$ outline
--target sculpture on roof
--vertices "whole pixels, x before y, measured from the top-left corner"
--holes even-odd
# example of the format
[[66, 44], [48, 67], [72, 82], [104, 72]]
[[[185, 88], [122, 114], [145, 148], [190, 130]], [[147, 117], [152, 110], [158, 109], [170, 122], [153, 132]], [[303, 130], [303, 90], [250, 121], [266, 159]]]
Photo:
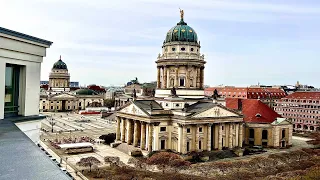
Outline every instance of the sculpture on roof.
[[215, 99], [216, 100], [219, 96], [217, 89], [215, 89], [213, 95], [212, 94], [213, 99]]
[[176, 90], [174, 86], [171, 90], [171, 97], [177, 97]]
[[137, 98], [136, 91], [134, 88], [133, 93], [133, 98], [136, 99]]
[[179, 8], [180, 10], [180, 16], [182, 20], [184, 17], [184, 11]]

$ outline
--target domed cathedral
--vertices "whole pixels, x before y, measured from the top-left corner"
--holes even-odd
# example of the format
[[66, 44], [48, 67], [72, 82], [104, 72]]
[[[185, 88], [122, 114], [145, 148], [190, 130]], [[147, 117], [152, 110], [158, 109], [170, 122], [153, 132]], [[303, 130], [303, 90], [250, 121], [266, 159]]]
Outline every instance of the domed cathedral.
[[170, 149], [182, 153], [187, 153], [193, 151], [201, 151], [205, 150], [209, 151], [217, 149], [242, 147], [243, 141], [243, 116], [239, 113], [228, 108], [209, 99], [204, 99], [204, 64], [205, 66], [204, 56], [200, 54], [200, 43], [197, 35], [194, 29], [187, 25], [184, 19], [184, 11], [180, 10], [181, 15], [180, 22], [168, 31], [162, 47], [162, 54], [159, 54], [156, 64], [158, 69], [157, 74], [157, 87], [154, 99], [141, 99], [137, 98], [123, 106], [117, 111], [116, 118], [117, 122], [116, 139], [116, 143], [125, 143], [144, 150], [153, 151], [165, 149]]
[[53, 65], [50, 75], [49, 73], [49, 87], [51, 90], [60, 91], [70, 91], [69, 85], [70, 79], [70, 74], [68, 73], [68, 69], [66, 63], [62, 61], [61, 57], [60, 55], [60, 59]]
[[204, 69], [205, 65], [204, 56], [200, 54], [200, 41], [198, 41], [198, 36], [195, 30], [189, 26], [184, 20], [184, 13], [181, 9], [181, 18], [177, 25], [173, 27], [167, 32], [166, 37], [163, 43], [162, 50], [162, 54], [159, 54], [156, 62], [157, 66], [157, 84], [156, 97], [161, 97], [161, 98], [169, 96], [172, 88], [176, 88], [176, 92], [179, 97], [186, 98], [195, 99], [204, 98]]

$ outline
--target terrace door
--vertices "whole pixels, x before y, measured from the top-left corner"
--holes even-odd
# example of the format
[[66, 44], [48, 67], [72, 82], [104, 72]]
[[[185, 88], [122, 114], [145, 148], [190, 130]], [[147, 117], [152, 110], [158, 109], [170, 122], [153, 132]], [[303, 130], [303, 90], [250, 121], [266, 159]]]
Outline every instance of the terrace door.
[[19, 82], [20, 70], [20, 66], [12, 64], [6, 64], [5, 73], [5, 88], [4, 115], [5, 117], [9, 117], [18, 116], [19, 108], [18, 104], [19, 98]]

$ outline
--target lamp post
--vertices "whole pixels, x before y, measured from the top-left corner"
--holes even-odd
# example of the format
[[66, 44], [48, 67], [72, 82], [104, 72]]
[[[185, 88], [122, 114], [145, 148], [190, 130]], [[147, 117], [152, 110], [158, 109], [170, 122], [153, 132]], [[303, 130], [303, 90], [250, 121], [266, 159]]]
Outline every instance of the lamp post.
[[53, 126], [55, 125], [54, 118], [51, 117], [49, 120], [52, 122], [49, 122], [51, 126], [51, 131], [53, 134]]
[[67, 169], [67, 163], [68, 157], [66, 157], [66, 171]]

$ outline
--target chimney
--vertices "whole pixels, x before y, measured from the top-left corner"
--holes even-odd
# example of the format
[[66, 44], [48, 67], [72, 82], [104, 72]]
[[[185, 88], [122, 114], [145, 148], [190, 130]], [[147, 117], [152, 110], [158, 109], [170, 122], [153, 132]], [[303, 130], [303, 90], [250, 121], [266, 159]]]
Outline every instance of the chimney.
[[242, 99], [238, 99], [238, 110], [241, 111], [242, 111]]

